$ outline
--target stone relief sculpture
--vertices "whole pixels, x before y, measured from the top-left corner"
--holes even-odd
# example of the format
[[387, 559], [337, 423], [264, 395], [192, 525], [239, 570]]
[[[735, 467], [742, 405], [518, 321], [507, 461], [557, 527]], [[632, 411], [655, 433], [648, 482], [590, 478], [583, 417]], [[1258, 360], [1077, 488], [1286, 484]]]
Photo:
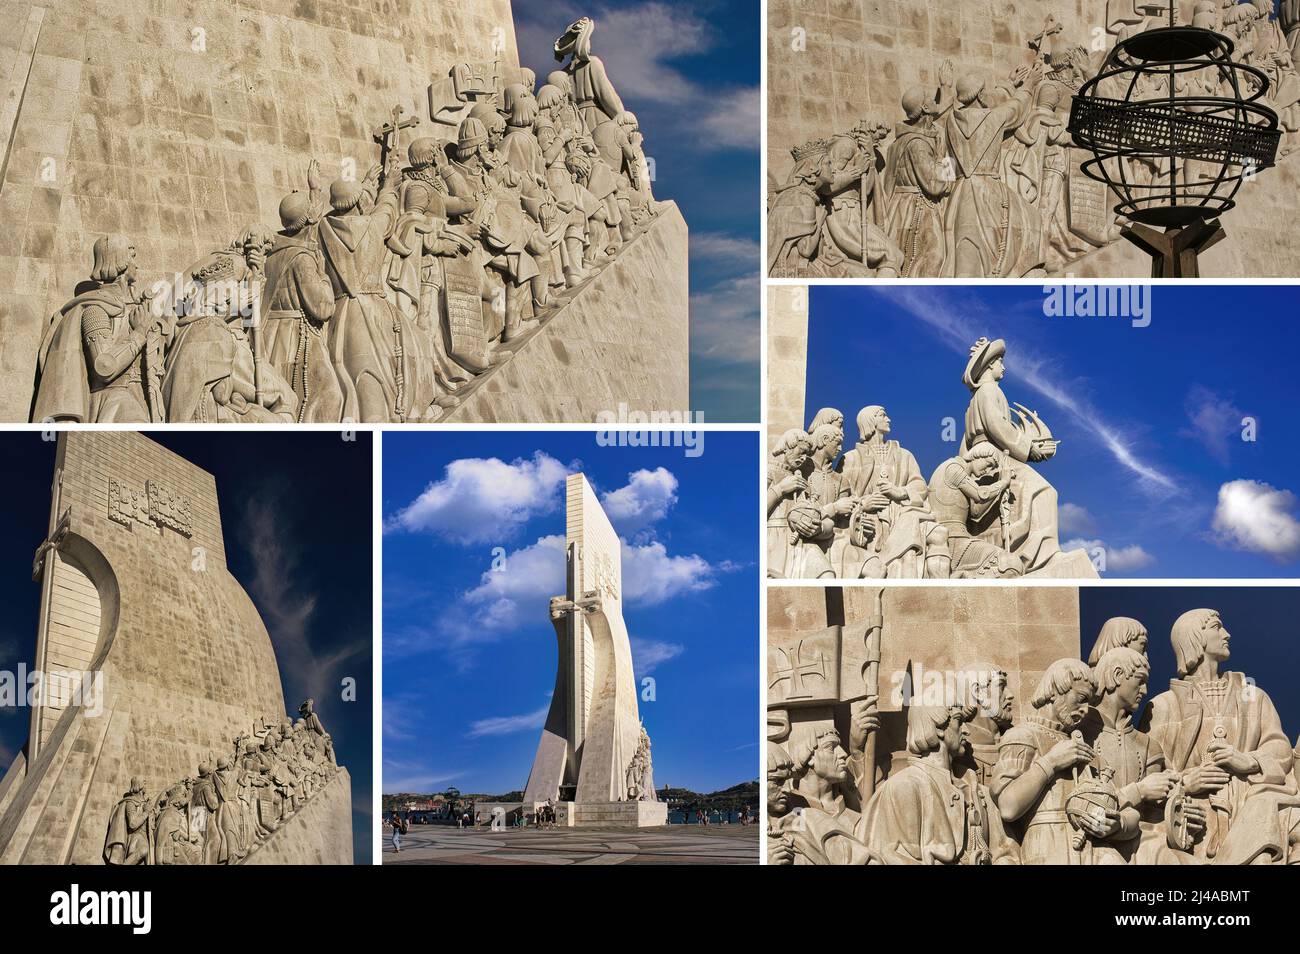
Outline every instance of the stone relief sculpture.
[[[1111, 211], [1116, 202], [1105, 185], [1088, 179], [1079, 169], [1088, 152], [1074, 145], [1067, 129], [1072, 96], [1099, 71], [1107, 53], [1088, 35], [1068, 35], [1055, 16], [1046, 16], [1043, 29], [1027, 41], [1026, 58], [1003, 75], [955, 74], [951, 62], [936, 63], [938, 81], [905, 87], [896, 116], [863, 118], [851, 129], [793, 146], [789, 171], [768, 181], [769, 274], [773, 277], [1019, 277], [1060, 272], [1080, 258], [1119, 239], [1124, 222]], [[1300, 145], [1300, 13], [1293, 0], [1282, 0], [1275, 19], [1269, 0], [1202, 0], [1182, 7], [1175, 15], [1232, 38], [1240, 61], [1261, 70], [1270, 82], [1265, 102], [1278, 113], [1284, 133], [1280, 152], [1287, 154]], [[1112, 41], [1167, 23], [1168, 3], [1137, 0], [1105, 0], [1104, 29]], [[1132, 181], [1149, 181], [1161, 170], [1133, 168]], [[1208, 96], [1222, 95], [1227, 86], [1199, 91]]]
[[103, 861], [109, 865], [241, 864], [334, 777], [339, 770], [330, 740], [309, 698], [299, 709], [302, 719], [254, 726], [250, 735], [234, 738], [230, 750], [198, 766], [197, 776], [182, 780], [151, 799], [136, 777], [112, 811], [104, 840]]
[[973, 345], [962, 379], [971, 394], [960, 451], [939, 465], [926, 480], [914, 456], [890, 435], [892, 423], [884, 407], [869, 404], [857, 413], [858, 442], [842, 456], [844, 415], [836, 409], [821, 409], [807, 430], [788, 430], [773, 448], [767, 483], [768, 575], [773, 578], [966, 579], [1041, 575], [1095, 577], [1097, 572], [1082, 552], [1062, 553], [1058, 539], [1057, 491], [1031, 466], [1054, 458], [1059, 443], [1038, 415], [1022, 404], [1009, 402], [1001, 388], [1006, 342], [981, 338]]
[[[278, 231], [257, 222], [177, 277], [143, 287], [130, 238], [106, 235], [94, 243], [91, 282], [51, 318], [41, 343], [31, 420], [105, 422], [412, 422], [436, 420], [455, 407], [582, 286], [613, 261], [659, 214], [638, 120], [626, 110], [601, 59], [592, 52], [593, 19], [581, 18], [554, 42], [558, 68], [539, 89], [531, 70], [462, 63], [430, 88], [430, 128], [397, 110], [374, 131], [380, 159], [361, 180], [345, 174], [327, 185], [315, 160], [309, 166], [307, 192], [293, 191], [280, 202]], [[403, 147], [402, 130], [413, 130], [409, 146]]]
[[[1300, 863], [1300, 794], [1294, 772], [1295, 752], [1266, 693], [1240, 673], [1222, 672], [1230, 640], [1217, 611], [1197, 608], [1181, 615], [1171, 632], [1178, 674], [1145, 710], [1141, 728], [1134, 721], [1146, 694], [1150, 673], [1142, 624], [1125, 616], [1106, 622], [1094, 663], [1058, 658], [1037, 679], [1028, 716], [1016, 723], [1004, 671], [986, 667], [971, 684], [971, 703], [936, 705], [916, 694], [904, 697], [907, 749], [890, 760], [855, 762], [847, 749], [872, 747], [859, 736], [846, 749], [834, 724], [846, 719], [869, 740], [882, 729], [873, 703], [861, 719], [844, 697], [854, 694], [842, 667], [850, 626], [777, 636], [800, 650], [786, 671], [769, 659], [769, 670], [779, 674], [768, 695], [768, 858], [770, 864], [1044, 864], [1067, 865]], [[862, 779], [883, 774], [859, 803]], [[867, 626], [890, 631], [878, 615]]]

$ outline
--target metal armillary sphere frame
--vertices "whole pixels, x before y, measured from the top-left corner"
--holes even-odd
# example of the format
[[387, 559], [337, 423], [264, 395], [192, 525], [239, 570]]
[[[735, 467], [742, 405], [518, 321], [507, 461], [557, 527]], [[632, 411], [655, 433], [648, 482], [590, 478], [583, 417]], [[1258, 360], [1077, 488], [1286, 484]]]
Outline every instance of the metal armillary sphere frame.
[[[1118, 41], [1095, 76], [1074, 95], [1068, 129], [1075, 144], [1093, 153], [1080, 169], [1092, 179], [1105, 183], [1119, 200], [1113, 211], [1130, 222], [1120, 233], [1153, 257], [1152, 277], [1197, 277], [1197, 255], [1225, 236], [1216, 218], [1236, 205], [1234, 198], [1244, 180], [1273, 165], [1280, 138], [1277, 113], [1259, 101], [1270, 87], [1267, 77], [1257, 68], [1232, 61], [1233, 41], [1220, 33], [1198, 26], [1174, 26], [1174, 3], [1169, 0], [1169, 25], [1146, 30]], [[1123, 92], [1121, 99], [1102, 95], [1102, 91]]]

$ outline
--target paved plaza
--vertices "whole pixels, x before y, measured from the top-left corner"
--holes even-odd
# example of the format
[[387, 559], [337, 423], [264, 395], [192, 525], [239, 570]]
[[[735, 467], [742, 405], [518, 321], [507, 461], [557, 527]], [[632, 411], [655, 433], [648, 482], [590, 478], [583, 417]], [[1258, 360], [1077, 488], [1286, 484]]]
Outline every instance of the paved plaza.
[[494, 832], [485, 828], [465, 829], [439, 825], [413, 826], [404, 839], [400, 855], [393, 850], [391, 834], [384, 832], [383, 864], [603, 865], [622, 864], [757, 864], [759, 855], [759, 826], [732, 825], [704, 827], [689, 825], [627, 830], [588, 828], [547, 829], [510, 829]]

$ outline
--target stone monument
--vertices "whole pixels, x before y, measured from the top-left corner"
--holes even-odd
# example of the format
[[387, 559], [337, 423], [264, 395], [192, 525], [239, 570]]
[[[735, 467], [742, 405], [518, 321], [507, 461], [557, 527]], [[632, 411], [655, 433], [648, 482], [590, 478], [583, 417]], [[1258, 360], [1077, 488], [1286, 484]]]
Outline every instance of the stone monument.
[[[1149, 277], [1148, 255], [1120, 240], [1122, 230], [1134, 224], [1114, 211], [1121, 198], [1081, 169], [1094, 154], [1077, 144], [1068, 129], [1073, 98], [1098, 72], [1116, 42], [1169, 23], [1209, 29], [1233, 42], [1235, 60], [1255, 71], [1233, 91], [1228, 73], [1213, 73], [1205, 83], [1189, 75], [1177, 95], [1195, 97], [1254, 97], [1278, 117], [1280, 164], [1263, 177], [1239, 164], [1217, 171], [1206, 161], [1178, 162], [1186, 194], [1200, 198], [1218, 178], [1247, 174], [1250, 181], [1236, 197], [1239, 209], [1229, 213], [1231, 240], [1206, 249], [1200, 260], [1205, 275], [1293, 277], [1300, 273], [1300, 258], [1266, 223], [1292, 220], [1300, 211], [1294, 153], [1300, 134], [1300, 79], [1295, 58], [1295, 10], [1288, 8], [1275, 20], [1271, 0], [1174, 0], [1170, 3], [1090, 0], [1050, 8], [995, 0], [940, 0], [931, 4], [849, 3], [819, 9], [790, 0], [768, 3], [768, 273], [773, 277], [935, 277], [990, 278], [1037, 276]], [[1170, 173], [1171, 159], [1133, 158], [1124, 171], [1139, 191]], [[1123, 100], [1127, 77], [1113, 77], [1097, 95]], [[1131, 91], [1132, 99], [1160, 102], [1159, 83]]]
[[774, 864], [1218, 864], [1293, 864], [1300, 860], [1300, 794], [1293, 771], [1294, 751], [1268, 694], [1245, 674], [1225, 671], [1230, 637], [1216, 610], [1189, 609], [1170, 632], [1178, 673], [1133, 725], [1150, 677], [1145, 630], [1137, 620], [1117, 617], [1104, 625], [1088, 664], [1081, 660], [1077, 588], [999, 586], [991, 588], [770, 588], [768, 604], [768, 860]]
[[34, 668], [43, 674], [42, 690], [33, 707], [28, 742], [0, 782], [0, 863], [53, 864], [351, 864], [351, 777], [335, 760], [332, 742], [309, 700], [288, 718], [272, 643], [253, 603], [227, 568], [216, 490], [213, 477], [138, 433], [121, 431], [65, 431], [59, 437], [47, 539], [37, 550], [33, 576], [42, 589]]
[[647, 827], [667, 824], [667, 805], [657, 800], [653, 780], [649, 737], [640, 720], [630, 644], [621, 609], [621, 543], [585, 477], [576, 473], [566, 479], [566, 513], [567, 593], [551, 599], [550, 614], [559, 646], [555, 691], [524, 794], [523, 812], [532, 816], [540, 806], [555, 806], [557, 823], [578, 826]]
[[595, 21], [585, 17], [556, 32], [556, 68], [544, 81], [519, 66], [509, 0], [470, 5], [416, 0], [385, 11], [273, 0], [236, 12], [213, 0], [147, 16], [61, 0], [18, 0], [0, 9], [15, 29], [0, 40], [0, 76], [6, 77], [0, 119], [0, 340], [0, 421], [239, 422], [590, 421], [621, 404], [648, 412], [688, 408], [687, 228], [675, 204], [656, 199], [639, 123], [615, 91], [619, 64], [601, 61]]
[[[794, 579], [961, 579], [1035, 577], [1095, 579], [1098, 572], [1084, 551], [1061, 551], [1058, 538], [1058, 503], [1055, 489], [1037, 470], [1056, 455], [1059, 442], [1037, 413], [1002, 393], [1006, 341], [981, 338], [972, 345], [962, 380], [970, 393], [962, 442], [953, 456], [924, 472], [910, 452], [891, 436], [892, 423], [884, 406], [868, 405], [856, 412], [857, 444], [845, 451], [845, 414], [837, 408], [820, 408], [806, 427], [790, 422], [803, 412], [798, 379], [806, 365], [790, 355], [801, 347], [806, 357], [806, 289], [770, 288], [774, 325], [780, 329], [782, 356], [769, 368], [771, 444], [766, 496], [768, 577]], [[801, 299], [799, 311], [777, 305], [793, 295]]]

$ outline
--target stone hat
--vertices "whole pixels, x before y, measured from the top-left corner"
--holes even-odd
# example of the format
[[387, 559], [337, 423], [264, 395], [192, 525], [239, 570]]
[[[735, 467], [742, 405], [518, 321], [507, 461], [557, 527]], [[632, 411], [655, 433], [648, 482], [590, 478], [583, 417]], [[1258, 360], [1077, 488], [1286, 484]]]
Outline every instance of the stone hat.
[[279, 206], [279, 216], [283, 230], [292, 233], [298, 232], [308, 224], [311, 212], [310, 201], [307, 195], [295, 190], [282, 199]]
[[467, 151], [486, 142], [488, 137], [487, 130], [482, 121], [472, 116], [463, 120], [458, 130], [458, 150]]
[[970, 351], [970, 357], [962, 380], [970, 390], [974, 390], [980, 378], [992, 363], [1006, 354], [1006, 345], [1003, 339], [990, 340], [982, 336], [972, 347]]
[[363, 185], [359, 182], [340, 179], [332, 183], [330, 189], [330, 200], [331, 208], [336, 212], [341, 213], [349, 211], [359, 203], [363, 194]]

